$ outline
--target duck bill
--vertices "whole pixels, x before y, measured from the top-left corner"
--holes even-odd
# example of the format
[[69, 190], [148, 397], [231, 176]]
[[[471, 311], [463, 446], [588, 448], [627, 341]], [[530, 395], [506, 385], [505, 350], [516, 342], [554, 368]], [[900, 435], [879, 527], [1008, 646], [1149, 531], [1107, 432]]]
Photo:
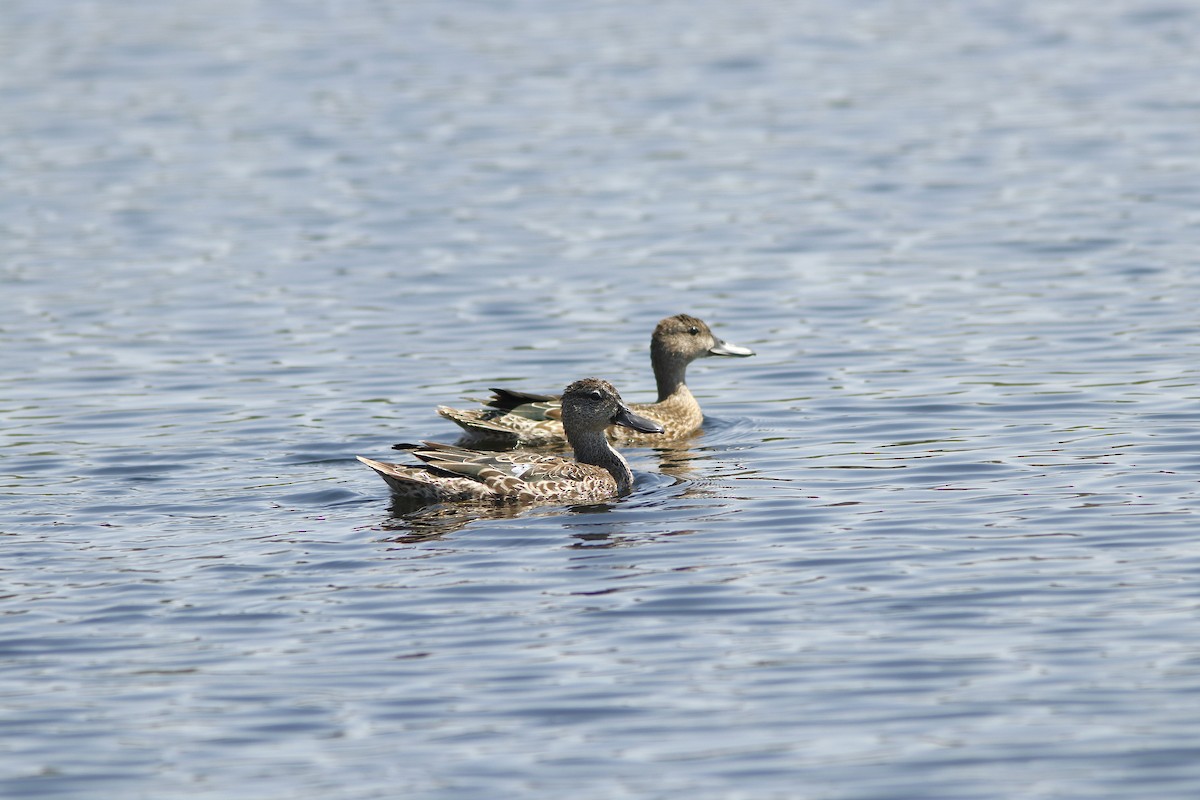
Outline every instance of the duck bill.
[[755, 355], [755, 351], [751, 349], [732, 344], [716, 338], [716, 344], [707, 351], [708, 355], [715, 356], [723, 356], [746, 357]]
[[664, 428], [659, 424], [645, 417], [635, 414], [627, 407], [622, 405], [620, 410], [612, 419], [612, 424], [624, 426], [642, 433], [655, 434], [660, 434], [664, 432]]

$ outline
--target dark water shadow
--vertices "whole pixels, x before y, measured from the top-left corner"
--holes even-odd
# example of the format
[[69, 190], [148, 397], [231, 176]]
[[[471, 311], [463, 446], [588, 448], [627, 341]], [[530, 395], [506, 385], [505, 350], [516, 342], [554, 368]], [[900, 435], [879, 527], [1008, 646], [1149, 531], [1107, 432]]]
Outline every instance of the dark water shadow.
[[379, 525], [380, 529], [386, 533], [382, 540], [400, 543], [416, 543], [440, 538], [464, 529], [478, 521], [514, 519], [529, 507], [514, 504], [462, 503], [423, 504], [409, 499], [399, 499], [393, 497], [388, 509], [390, 516]]

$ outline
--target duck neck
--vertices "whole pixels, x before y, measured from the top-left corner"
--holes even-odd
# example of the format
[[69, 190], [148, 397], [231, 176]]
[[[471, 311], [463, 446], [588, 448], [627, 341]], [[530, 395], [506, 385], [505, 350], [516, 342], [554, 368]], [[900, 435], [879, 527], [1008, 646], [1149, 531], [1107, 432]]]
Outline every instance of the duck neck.
[[616, 482], [618, 494], [623, 495], [631, 491], [633, 480], [632, 472], [625, 458], [611, 446], [603, 430], [579, 432], [568, 429], [567, 438], [574, 452], [574, 457], [577, 462], [599, 467], [610, 473]]
[[680, 391], [687, 391], [685, 383], [687, 360], [680, 358], [663, 347], [657, 346], [657, 342], [652, 342], [651, 349], [651, 356], [652, 366], [656, 381], [658, 394], [657, 402], [663, 402]]

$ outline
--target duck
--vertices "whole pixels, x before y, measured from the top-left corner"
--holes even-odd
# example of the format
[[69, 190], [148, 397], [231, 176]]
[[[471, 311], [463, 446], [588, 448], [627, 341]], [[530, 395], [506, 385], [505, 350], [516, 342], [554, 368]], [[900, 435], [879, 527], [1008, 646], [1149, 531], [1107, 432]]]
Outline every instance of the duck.
[[[685, 383], [687, 365], [696, 359], [707, 357], [747, 357], [755, 355], [755, 351], [724, 341], [715, 335], [704, 321], [686, 313], [663, 318], [656, 326], [651, 337], [650, 353], [658, 394], [656, 402], [630, 404], [630, 408], [639, 415], [658, 423], [663, 429], [662, 433], [651, 437], [635, 428], [610, 428], [608, 432], [613, 440], [627, 446], [651, 446], [664, 441], [685, 438], [696, 432], [703, 423], [703, 410]], [[501, 388], [491, 388], [492, 395], [481, 408], [464, 410], [438, 405], [437, 413], [463, 427], [467, 442], [509, 447], [562, 445], [567, 439], [561, 416], [561, 399], [558, 395], [533, 393]]]
[[632, 411], [612, 384], [600, 378], [587, 378], [568, 384], [560, 399], [561, 419], [575, 459], [526, 451], [480, 451], [434, 441], [393, 446], [408, 451], [423, 464], [411, 465], [382, 462], [358, 455], [357, 459], [382, 477], [395, 499], [423, 504], [466, 501], [529, 502], [598, 502], [630, 494], [634, 479], [627, 461], [609, 442], [604, 432], [612, 425], [621, 426], [649, 435], [663, 434], [663, 426]]

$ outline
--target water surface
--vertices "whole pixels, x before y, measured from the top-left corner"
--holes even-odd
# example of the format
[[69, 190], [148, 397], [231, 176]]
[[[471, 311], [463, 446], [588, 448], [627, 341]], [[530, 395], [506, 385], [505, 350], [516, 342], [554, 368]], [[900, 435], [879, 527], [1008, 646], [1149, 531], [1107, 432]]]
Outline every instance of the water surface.
[[[1199, 469], [1196, 214], [1200, 201], [1195, 10], [1185, 4], [1138, 2], [599, 3], [571, 9], [538, 1], [397, 4], [299, 2], [160, 4], [123, 0], [61, 8], [19, 1], [0, 11], [0, 165], [0, 318], [3, 505], [0, 794], [13, 797], [580, 798], [1194, 798], [1200, 790], [1200, 601], [1195, 516]], [[548, 392], [592, 373], [613, 381], [630, 401], [653, 399], [646, 344], [656, 320], [685, 310], [758, 357], [696, 362], [688, 380], [708, 414], [704, 433], [677, 446], [629, 450], [639, 483], [632, 496], [599, 506], [392, 514], [384, 485], [353, 456], [389, 457], [391, 442], [457, 435], [432, 409], [502, 385]]]

